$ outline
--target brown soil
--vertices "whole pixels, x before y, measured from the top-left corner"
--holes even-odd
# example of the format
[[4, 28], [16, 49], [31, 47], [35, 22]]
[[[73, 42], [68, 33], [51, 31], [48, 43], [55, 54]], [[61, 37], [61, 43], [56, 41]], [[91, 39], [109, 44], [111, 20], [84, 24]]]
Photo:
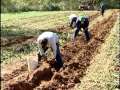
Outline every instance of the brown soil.
[[[6, 70], [5, 74], [1, 75], [2, 76], [1, 80], [2, 79], [1, 81], [7, 81], [11, 79], [13, 79], [13, 78], [18, 76], [24, 72], [28, 71], [27, 70], [27, 65], [24, 63], [23, 62], [24, 66], [23, 65], [19, 66], [20, 67], [16, 69], [11, 72], [7, 71]], [[10, 69], [12, 68], [7, 67]], [[4, 72], [4, 71], [3, 70], [3, 72]], [[7, 72], [7, 73], [6, 74], [6, 72]], [[8, 74], [8, 72], [9, 72], [9, 73]]]
[[53, 74], [51, 70], [51, 68], [49, 64], [44, 62], [41, 67], [41, 64], [40, 67], [35, 70], [29, 77], [28, 82], [32, 83], [34, 87], [35, 86], [40, 84], [39, 83], [42, 81], [40, 80], [44, 80], [49, 81], [51, 78]]
[[[104, 43], [106, 37], [113, 26], [116, 20], [116, 18], [114, 15], [115, 11], [111, 11], [106, 17], [99, 17], [104, 19], [96, 21], [96, 24], [93, 25], [91, 29], [91, 34], [92, 36], [90, 41], [88, 42], [86, 42], [83, 35], [79, 36], [76, 40], [75, 45], [72, 44], [72, 42], [69, 42], [61, 49], [62, 57], [64, 61], [64, 66], [58, 71], [55, 70], [56, 69], [52, 66], [50, 66], [54, 64], [52, 60], [51, 59], [52, 63], [50, 62], [46, 63], [49, 65], [41, 66], [44, 64], [41, 64], [39, 68], [35, 70], [32, 74], [29, 75], [29, 78], [28, 78], [25, 73], [26, 78], [21, 81], [21, 80], [16, 80], [12, 79], [14, 83], [12, 84], [7, 83], [6, 85], [8, 89], [6, 90], [28, 90], [26, 89], [33, 90], [68, 90], [74, 87], [76, 83], [80, 83], [80, 78], [82, 78], [84, 76], [88, 66], [90, 65], [90, 61], [91, 61], [94, 54], [98, 52], [97, 51], [102, 43]], [[19, 83], [15, 81], [19, 81]], [[15, 88], [13, 89], [10, 88]], [[55, 69], [53, 70], [51, 69]], [[47, 77], [47, 81], [46, 79]], [[9, 80], [8, 82], [10, 82]]]

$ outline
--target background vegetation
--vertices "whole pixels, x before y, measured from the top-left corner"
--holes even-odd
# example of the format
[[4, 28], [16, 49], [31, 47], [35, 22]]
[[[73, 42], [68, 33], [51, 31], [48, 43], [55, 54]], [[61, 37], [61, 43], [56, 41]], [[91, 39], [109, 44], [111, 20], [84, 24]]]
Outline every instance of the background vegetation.
[[120, 1], [118, 0], [1, 0], [1, 11], [4, 12], [18, 12], [25, 11], [23, 12], [28, 11], [50, 11], [65, 10], [77, 10], [79, 9], [79, 5], [83, 4], [85, 1], [87, 4], [90, 3], [95, 7], [95, 9], [99, 8], [101, 2], [104, 2], [108, 7], [109, 8], [120, 8]]

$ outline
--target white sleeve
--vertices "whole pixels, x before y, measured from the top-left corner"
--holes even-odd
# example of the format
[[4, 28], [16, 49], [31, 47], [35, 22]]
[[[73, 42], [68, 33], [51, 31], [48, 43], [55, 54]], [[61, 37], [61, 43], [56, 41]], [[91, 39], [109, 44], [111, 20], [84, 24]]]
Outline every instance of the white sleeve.
[[40, 55], [44, 55], [44, 53], [43, 49], [39, 43], [39, 51]]
[[56, 41], [54, 42], [58, 43], [59, 41], [59, 35], [58, 37], [56, 33], [55, 36], [56, 34]]
[[57, 51], [56, 41], [54, 41], [51, 43], [51, 47], [53, 51], [54, 56], [56, 57], [56, 49]]
[[45, 54], [44, 53], [44, 51], [43, 50], [39, 39], [37, 39], [38, 48], [39, 50], [38, 51], [40, 54], [41, 55]]

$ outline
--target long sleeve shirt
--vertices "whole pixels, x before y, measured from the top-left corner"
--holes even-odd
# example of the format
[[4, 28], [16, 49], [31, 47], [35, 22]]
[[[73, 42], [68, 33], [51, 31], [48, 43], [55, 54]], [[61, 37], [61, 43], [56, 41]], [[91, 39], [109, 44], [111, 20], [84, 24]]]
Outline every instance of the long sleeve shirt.
[[68, 15], [69, 19], [70, 23], [71, 23], [73, 18], [77, 18], [77, 15], [73, 14], [72, 13], [69, 17]]
[[48, 41], [48, 46], [52, 48], [54, 56], [56, 57], [56, 52], [57, 48], [56, 43], [57, 43], [59, 38], [58, 37], [56, 33], [50, 32], [45, 32], [43, 33], [38, 37], [37, 42], [39, 46], [40, 52], [43, 56], [44, 52], [41, 46], [41, 43], [43, 39], [47, 39]]
[[[73, 22], [76, 22], [77, 18], [77, 15], [73, 14], [72, 13], [69, 17], [68, 15], [69, 19], [70, 27], [74, 28], [75, 27], [75, 23]], [[74, 23], [74, 27], [73, 25]]]
[[70, 14], [72, 15], [68, 16], [70, 21], [75, 17], [76, 17], [78, 16], [74, 14]]
[[87, 16], [81, 16], [77, 17], [76, 23], [79, 21], [84, 22], [86, 20], [84, 19], [89, 19], [89, 17]]

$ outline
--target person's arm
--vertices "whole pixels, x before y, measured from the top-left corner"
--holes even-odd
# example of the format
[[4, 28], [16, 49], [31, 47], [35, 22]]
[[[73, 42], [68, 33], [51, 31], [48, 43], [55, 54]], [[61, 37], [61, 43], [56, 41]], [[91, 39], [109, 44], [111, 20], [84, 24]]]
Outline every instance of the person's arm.
[[55, 36], [53, 40], [51, 40], [51, 48], [53, 52], [54, 56], [55, 57], [56, 57], [56, 53], [57, 47], [56, 45], [58, 38], [56, 37]]
[[40, 54], [42, 56], [44, 53], [44, 51], [41, 45], [41, 39], [38, 38], [37, 40], [38, 48], [38, 54]]
[[70, 20], [70, 26], [72, 29], [73, 20], [74, 19]]
[[38, 47], [39, 49], [38, 54], [39, 52], [42, 57], [44, 54], [45, 54], [43, 49], [41, 45], [39, 43]]
[[72, 18], [72, 19], [70, 23], [70, 27], [72, 28], [75, 28], [76, 27], [76, 23], [77, 17], [76, 17]]

